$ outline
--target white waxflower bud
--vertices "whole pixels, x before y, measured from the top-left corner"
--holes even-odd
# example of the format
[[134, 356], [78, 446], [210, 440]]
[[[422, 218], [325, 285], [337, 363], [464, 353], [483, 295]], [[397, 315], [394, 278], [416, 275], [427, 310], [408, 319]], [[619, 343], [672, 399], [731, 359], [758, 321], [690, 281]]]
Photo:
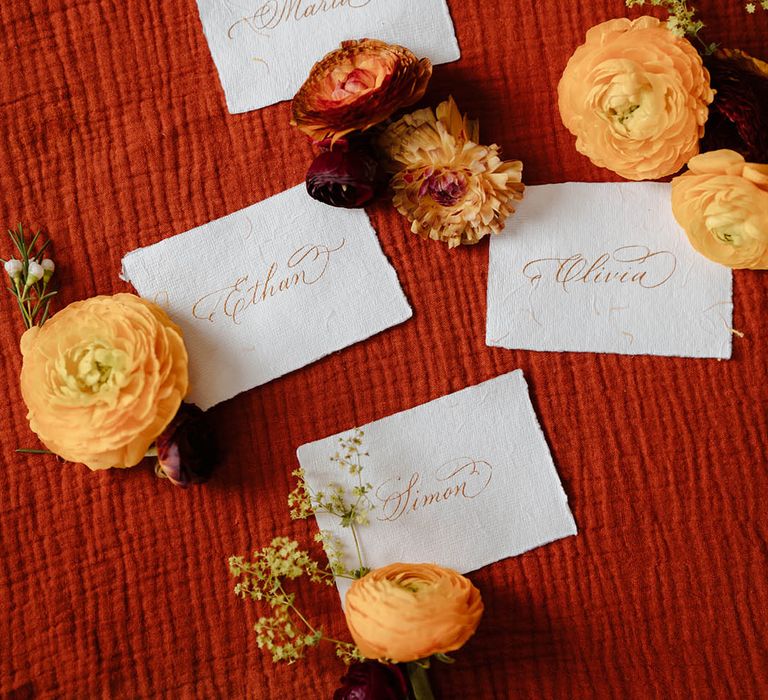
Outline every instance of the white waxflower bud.
[[42, 266], [38, 262], [31, 260], [28, 265], [27, 272], [27, 276], [25, 286], [30, 287], [43, 277], [45, 272]]
[[55, 270], [55, 264], [53, 260], [49, 258], [42, 259], [41, 265], [44, 271], [44, 275], [43, 279], [47, 282], [52, 276]]
[[10, 277], [15, 280], [19, 278], [23, 270], [23, 265], [21, 261], [17, 259], [12, 258], [6, 262], [4, 266], [5, 270]]

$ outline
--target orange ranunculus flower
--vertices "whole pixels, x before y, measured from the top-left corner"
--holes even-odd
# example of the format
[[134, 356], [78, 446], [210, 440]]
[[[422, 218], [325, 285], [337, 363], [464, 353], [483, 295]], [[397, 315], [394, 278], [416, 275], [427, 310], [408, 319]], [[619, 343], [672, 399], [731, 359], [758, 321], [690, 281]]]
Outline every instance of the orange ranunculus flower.
[[720, 150], [697, 155], [688, 164], [689, 170], [672, 181], [672, 206], [675, 217], [686, 233], [693, 247], [709, 259], [733, 268], [768, 269], [768, 164], [747, 163], [742, 156], [732, 150]]
[[132, 294], [118, 294], [114, 296], [100, 296], [71, 304], [56, 314], [42, 326], [26, 330], [21, 340], [23, 363], [21, 374], [22, 395], [27, 406], [30, 426], [47, 448], [69, 461], [84, 463], [92, 469], [133, 466], [141, 461], [150, 445], [173, 419], [188, 388], [188, 358], [181, 331], [159, 307]]
[[365, 130], [385, 120], [398, 110], [413, 104], [423, 96], [432, 73], [432, 63], [426, 58], [420, 60], [406, 48], [370, 39], [344, 41], [340, 48], [328, 54], [313, 67], [308, 78], [292, 100], [292, 124], [317, 141], [330, 138], [335, 140], [354, 131]]
[[645, 16], [632, 21], [626, 18], [607, 21], [588, 30], [585, 45], [580, 46], [569, 60], [558, 87], [560, 113], [564, 124], [576, 137], [576, 148], [596, 165], [607, 168], [630, 180], [656, 179], [675, 173], [693, 156], [699, 152], [699, 143], [714, 95], [707, 70], [703, 66], [701, 58], [689, 41], [674, 34], [656, 18]]
[[410, 564], [396, 563], [375, 570], [353, 583], [346, 595], [345, 617], [352, 636], [361, 653], [366, 657], [400, 663], [425, 658], [438, 653], [446, 653], [459, 649], [475, 633], [484, 609], [480, 593], [469, 580], [456, 572], [433, 564]]

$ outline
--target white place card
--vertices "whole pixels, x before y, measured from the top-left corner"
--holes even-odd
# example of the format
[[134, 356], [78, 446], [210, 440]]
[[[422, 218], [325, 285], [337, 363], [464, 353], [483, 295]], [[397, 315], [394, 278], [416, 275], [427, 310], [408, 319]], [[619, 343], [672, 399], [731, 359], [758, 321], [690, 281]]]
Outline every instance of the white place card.
[[732, 272], [695, 252], [672, 215], [669, 183], [570, 183], [529, 187], [516, 215], [510, 220], [507, 231], [490, 241], [486, 345], [515, 349], [550, 351], [573, 351], [730, 359], [732, 335]]
[[223, 86], [229, 111], [233, 113], [242, 113], [292, 98], [307, 77], [313, 65], [326, 54], [338, 47], [343, 40], [371, 38], [406, 46], [420, 58], [427, 57], [436, 65], [458, 60], [460, 53], [451, 18], [445, 0], [197, 0], [202, 25]]
[[247, 208], [124, 256], [122, 278], [132, 283], [140, 295], [161, 305], [182, 329], [190, 358], [191, 391], [188, 399], [204, 410], [241, 392], [267, 382], [404, 321], [413, 314], [364, 210], [335, 209], [312, 200], [301, 185]]
[[[364, 448], [370, 455], [363, 458], [363, 481], [373, 485], [370, 497], [374, 505], [369, 524], [358, 529], [365, 564], [373, 569], [393, 562], [436, 563], [465, 573], [575, 533], [576, 527], [547, 445], [535, 415], [521, 369], [502, 376], [364, 426]], [[325, 489], [331, 482], [351, 488], [356, 480], [328, 458], [339, 451], [338, 438], [349, 436], [351, 431], [301, 446], [296, 452], [309, 487], [315, 491]], [[318, 527], [341, 539], [350, 569], [357, 569], [352, 531], [339, 525], [338, 520], [321, 513], [317, 515]], [[346, 579], [336, 579], [342, 601], [350, 582]]]

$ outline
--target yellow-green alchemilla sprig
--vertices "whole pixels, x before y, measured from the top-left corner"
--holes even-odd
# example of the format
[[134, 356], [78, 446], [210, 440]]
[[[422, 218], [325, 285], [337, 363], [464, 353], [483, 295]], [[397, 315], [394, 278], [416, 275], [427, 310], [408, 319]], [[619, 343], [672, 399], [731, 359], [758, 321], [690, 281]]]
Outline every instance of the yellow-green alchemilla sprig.
[[627, 7], [653, 6], [664, 8], [668, 13], [667, 26], [674, 35], [682, 37], [686, 36], [697, 39], [702, 45], [707, 53], [712, 53], [716, 48], [715, 44], [706, 45], [698, 35], [704, 27], [704, 23], [696, 17], [697, 10], [685, 0], [626, 0]]
[[12, 257], [7, 260], [3, 259], [4, 268], [10, 280], [10, 284], [7, 288], [15, 297], [25, 325], [27, 329], [44, 323], [49, 315], [51, 299], [58, 293], [47, 289], [55, 271], [55, 264], [53, 260], [43, 256], [50, 244], [50, 240], [41, 241], [39, 231], [28, 241], [22, 225], [18, 224], [17, 230], [8, 230], [9, 235], [20, 258]]
[[754, 14], [757, 10], [759, 6], [763, 10], [768, 11], [768, 0], [762, 0], [759, 2], [747, 2], [745, 5], [745, 9], [748, 14]]
[[241, 598], [264, 602], [270, 607], [270, 615], [260, 617], [255, 626], [258, 647], [271, 652], [273, 662], [283, 662], [292, 663], [304, 657], [306, 649], [317, 646], [322, 640], [334, 644], [337, 655], [344, 659], [355, 660], [361, 657], [354, 644], [327, 637], [320, 627], [316, 626], [296, 607], [296, 595], [286, 589], [286, 582], [305, 577], [316, 583], [334, 585], [334, 573], [320, 566], [307, 551], [301, 550], [297, 542], [286, 537], [279, 537], [272, 540], [270, 545], [254, 552], [252, 561], [247, 561], [242, 557], [232, 556], [229, 561], [230, 574], [239, 579], [234, 592]]
[[[714, 53], [718, 45], [713, 43], [708, 44], [703, 41], [699, 35], [705, 24], [696, 17], [697, 9], [686, 0], [625, 0], [627, 7], [640, 7], [645, 6], [660, 7], [666, 10], [669, 15], [667, 22], [668, 28], [675, 34], [682, 37], [686, 36], [697, 39], [701, 44], [707, 54]], [[750, 0], [743, 5], [747, 14], [754, 14], [758, 8], [768, 11], [768, 0]]]
[[373, 486], [362, 479], [362, 458], [368, 455], [362, 448], [363, 431], [358, 429], [348, 438], [339, 440], [339, 451], [330, 459], [355, 478], [356, 484], [348, 489], [333, 483], [322, 491], [313, 492], [306, 482], [304, 470], [298, 469], [292, 473], [297, 479], [297, 486], [288, 496], [291, 519], [306, 519], [315, 513], [324, 513], [337, 518], [342, 526], [350, 529], [355, 545], [358, 569], [350, 569], [346, 566], [343, 545], [333, 533], [322, 531], [315, 536], [315, 541], [323, 544], [329, 563], [327, 567], [322, 566], [306, 551], [300, 549], [297, 542], [285, 537], [275, 538], [269, 546], [255, 552], [251, 561], [235, 556], [229, 559], [230, 573], [239, 580], [234, 590], [238, 596], [266, 603], [272, 614], [260, 618], [255, 626], [258, 647], [270, 651], [274, 662], [283, 661], [292, 663], [304, 657], [306, 649], [325, 641], [335, 645], [337, 655], [348, 664], [364, 659], [355, 645], [328, 637], [297, 608], [295, 595], [286, 589], [286, 583], [304, 577], [317, 584], [333, 585], [336, 578], [359, 579], [370, 571], [364, 564], [356, 527], [368, 524], [373, 505], [368, 496]]
[[[362, 459], [369, 454], [362, 449], [364, 433], [361, 429], [356, 429], [349, 438], [339, 438], [339, 449], [330, 459], [355, 479], [356, 483], [349, 489], [337, 484], [330, 484], [326, 489], [315, 492], [310, 489], [306, 482], [304, 472], [300, 469], [293, 472], [297, 479], [297, 488], [287, 497], [292, 519], [305, 519], [314, 513], [323, 513], [339, 519], [340, 526], [350, 529], [354, 540], [359, 568], [349, 569], [343, 565], [344, 556], [340, 554], [333, 560], [330, 554], [331, 566], [337, 576], [347, 576], [353, 578], [361, 578], [370, 570], [364, 565], [357, 528], [369, 524], [369, 516], [374, 507], [369, 497], [373, 485], [363, 481], [362, 474], [364, 469]], [[324, 538], [325, 534], [321, 532], [321, 540], [329, 553], [329, 542]]]

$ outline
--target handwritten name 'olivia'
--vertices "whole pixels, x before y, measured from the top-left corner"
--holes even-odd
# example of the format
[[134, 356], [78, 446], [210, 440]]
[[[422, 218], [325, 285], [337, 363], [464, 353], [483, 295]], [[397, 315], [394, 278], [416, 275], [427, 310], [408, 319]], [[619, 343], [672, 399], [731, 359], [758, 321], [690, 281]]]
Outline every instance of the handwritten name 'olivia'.
[[246, 312], [276, 296], [303, 286], [310, 286], [319, 282], [326, 274], [333, 254], [341, 250], [345, 244], [344, 238], [341, 243], [334, 248], [319, 244], [310, 244], [302, 246], [290, 255], [285, 265], [286, 270], [282, 273], [277, 262], [272, 262], [262, 278], [253, 279], [249, 274], [238, 277], [233, 283], [205, 295], [196, 301], [192, 308], [192, 317], [214, 323], [219, 318], [227, 319], [236, 325], [240, 324], [243, 316]]
[[268, 0], [257, 7], [254, 12], [239, 19], [228, 28], [227, 35], [230, 39], [234, 38], [239, 30], [264, 35], [282, 25], [309, 19], [330, 11], [343, 9], [350, 10], [360, 9], [370, 4], [373, 0], [316, 0], [308, 3], [303, 0]]
[[487, 489], [492, 479], [493, 467], [485, 460], [462, 458], [448, 461], [425, 478], [420, 472], [413, 472], [407, 482], [400, 476], [387, 480], [376, 489], [374, 495], [380, 506], [379, 521], [395, 521], [428, 507], [436, 506], [458, 499], [474, 499]]
[[523, 274], [533, 283], [543, 279], [548, 279], [560, 285], [564, 291], [568, 292], [570, 287], [577, 285], [633, 284], [646, 289], [658, 288], [670, 280], [677, 268], [677, 258], [672, 252], [664, 250], [653, 251], [646, 246], [634, 245], [618, 248], [611, 253], [605, 252], [591, 259], [580, 253], [564, 258], [543, 258], [530, 261], [522, 268]]

